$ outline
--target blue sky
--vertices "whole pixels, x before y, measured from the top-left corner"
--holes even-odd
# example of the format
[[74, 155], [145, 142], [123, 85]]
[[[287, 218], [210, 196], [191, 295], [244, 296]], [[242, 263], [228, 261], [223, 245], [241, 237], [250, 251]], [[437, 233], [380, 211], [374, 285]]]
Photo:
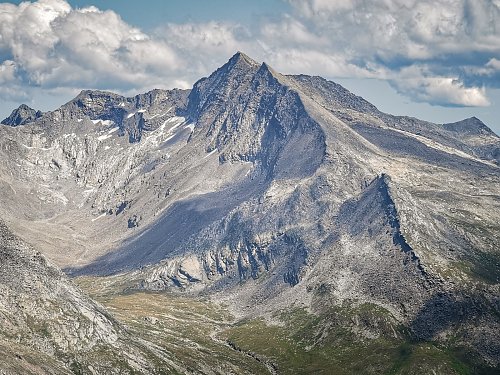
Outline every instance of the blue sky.
[[114, 9], [126, 22], [140, 27], [145, 30], [151, 30], [166, 23], [203, 22], [214, 20], [240, 22], [245, 23], [252, 22], [252, 18], [264, 16], [270, 17], [290, 11], [289, 3], [279, 0], [234, 0], [230, 1], [224, 0], [155, 0], [139, 1], [105, 0], [96, 1], [88, 0], [76, 0], [68, 2], [75, 7], [84, 7], [93, 5], [101, 9]]
[[265, 61], [282, 73], [319, 75], [338, 82], [388, 113], [412, 116], [439, 123], [456, 121], [471, 116], [478, 117], [499, 134], [500, 127], [500, 0], [388, 0], [377, 2], [358, 0], [231, 0], [150, 0], [141, 2], [117, 0], [39, 0], [30, 2], [13, 1], [0, 3], [0, 117], [4, 117], [22, 102], [41, 110], [54, 109], [86, 88], [104, 89], [131, 95], [154, 88], [189, 87], [198, 79], [209, 74], [240, 49], [258, 61]]

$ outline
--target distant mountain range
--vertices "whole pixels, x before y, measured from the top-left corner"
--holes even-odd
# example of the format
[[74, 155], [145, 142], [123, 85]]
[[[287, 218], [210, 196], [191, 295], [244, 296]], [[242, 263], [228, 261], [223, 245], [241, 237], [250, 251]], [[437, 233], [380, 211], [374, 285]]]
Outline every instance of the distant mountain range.
[[[185, 296], [206, 296], [227, 306], [239, 318], [275, 316], [276, 312], [303, 310], [321, 318], [326, 328], [339, 323], [335, 308], [358, 312], [347, 322], [350, 334], [368, 341], [390, 336], [410, 342], [428, 342], [463, 351], [464, 362], [492, 372], [500, 363], [500, 138], [476, 117], [449, 124], [435, 124], [409, 117], [389, 115], [337, 84], [319, 77], [283, 75], [239, 52], [223, 66], [188, 90], [156, 90], [130, 98], [103, 91], [84, 91], [57, 110], [43, 113], [21, 105], [0, 126], [0, 217], [4, 220], [0, 258], [0, 319], [18, 328], [0, 330], [0, 350], [19, 332], [16, 344], [49, 358], [62, 373], [78, 362], [83, 373], [112, 373], [101, 357], [88, 355], [104, 329], [103, 344], [116, 356], [125, 356], [123, 371], [156, 372], [145, 358], [154, 358], [172, 371], [191, 373], [181, 363], [128, 336], [126, 331], [106, 310], [81, 293], [65, 276], [44, 261], [44, 256], [71, 276], [126, 280], [127, 292], [158, 291]], [[79, 333], [86, 326], [78, 320], [91, 313], [95, 329]], [[32, 325], [61, 333], [45, 339]], [[45, 303], [57, 307], [60, 313], [40, 312]], [[421, 369], [444, 373], [445, 360], [439, 366]], [[44, 254], [34, 256], [26, 242]], [[18, 313], [20, 301], [32, 301]], [[69, 318], [74, 329], [59, 322]], [[43, 368], [50, 373], [50, 363]]]

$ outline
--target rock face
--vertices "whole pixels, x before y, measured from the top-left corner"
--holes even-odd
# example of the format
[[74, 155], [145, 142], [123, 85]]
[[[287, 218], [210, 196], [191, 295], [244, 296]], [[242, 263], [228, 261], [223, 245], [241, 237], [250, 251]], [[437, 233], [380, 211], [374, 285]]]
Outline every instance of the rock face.
[[24, 104], [22, 104], [16, 109], [11, 113], [11, 115], [2, 121], [1, 124], [12, 126], [17, 126], [26, 124], [34, 121], [42, 116], [44, 114], [40, 111], [37, 111]]
[[38, 373], [64, 374], [69, 373], [134, 373], [139, 370], [144, 373], [152, 373], [154, 370], [149, 361], [154, 358], [145, 347], [137, 344], [107, 312], [76, 288], [61, 271], [48, 263], [43, 256], [10, 232], [4, 223], [0, 222], [0, 350], [3, 354], [0, 363], [0, 373], [15, 374]]
[[[117, 126], [119, 129], [119, 134], [128, 136], [129, 142], [133, 143], [140, 141], [144, 130], [151, 131], [157, 129], [162, 122], [161, 119], [165, 114], [157, 113], [157, 109], [165, 111], [171, 110], [175, 115], [175, 109], [185, 106], [187, 90], [153, 90], [145, 94], [139, 95], [132, 98], [127, 98], [109, 92], [84, 90], [73, 100], [61, 107], [60, 110], [54, 113], [56, 119], [60, 117], [62, 119], [77, 121], [87, 117], [93, 120], [95, 124], [99, 120], [103, 125], [110, 124]], [[155, 114], [149, 116], [146, 113], [146, 108]], [[47, 122], [53, 121], [55, 117], [51, 117]]]
[[488, 364], [500, 364], [499, 337], [500, 223], [500, 138], [477, 119], [442, 125], [381, 113], [376, 107], [338, 85], [318, 77], [280, 75], [265, 63], [259, 64], [239, 52], [213, 74], [197, 82], [191, 90], [155, 91], [129, 99], [107, 92], [83, 91], [78, 97], [25, 127], [0, 127], [0, 213], [12, 223], [13, 230], [37, 245], [48, 257], [73, 275], [126, 273], [138, 288], [206, 293], [224, 298], [243, 314], [254, 314], [297, 305], [319, 312], [332, 305], [369, 303], [386, 309], [419, 340], [453, 340], [476, 352]]

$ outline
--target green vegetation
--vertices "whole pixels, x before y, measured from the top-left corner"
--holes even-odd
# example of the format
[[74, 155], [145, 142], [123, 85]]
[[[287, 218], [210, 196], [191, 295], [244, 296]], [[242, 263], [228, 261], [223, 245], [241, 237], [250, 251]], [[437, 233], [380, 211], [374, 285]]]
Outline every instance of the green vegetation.
[[[430, 373], [445, 374], [467, 374], [488, 373], [487, 369], [467, 363], [468, 358], [458, 356], [456, 351], [441, 348], [437, 344], [428, 342], [412, 342], [404, 333], [401, 327], [394, 326], [390, 329], [391, 320], [380, 314], [383, 310], [376, 306], [362, 305], [358, 308], [350, 308], [334, 309], [331, 313], [318, 316], [309, 314], [302, 310], [297, 310], [291, 313], [281, 315], [284, 326], [268, 326], [263, 320], [258, 320], [241, 322], [222, 334], [242, 350], [259, 353], [265, 356], [277, 366], [278, 373], [289, 374], [424, 374]], [[369, 325], [378, 321], [378, 337], [373, 325]], [[392, 335], [387, 335], [386, 328], [393, 330]]]
[[[124, 324], [131, 334], [142, 338], [156, 347], [156, 354], [161, 353], [161, 357], [167, 362], [177, 363], [191, 372], [205, 372], [210, 369], [222, 374], [230, 373], [239, 374], [266, 374], [267, 370], [264, 364], [249, 356], [231, 348], [229, 344], [217, 337], [218, 333], [232, 326], [234, 322], [232, 316], [225, 310], [204, 299], [165, 294], [166, 293], [136, 292], [117, 293], [117, 289], [122, 285], [119, 280], [111, 281], [104, 279], [100, 283], [90, 278], [77, 279], [79, 285], [90, 293], [94, 298], [107, 307], [114, 317]], [[165, 369], [163, 364], [156, 364], [158, 373], [176, 373], [171, 369]]]
[[[471, 220], [466, 218], [474, 217], [473, 213], [463, 210], [456, 210], [462, 214], [461, 218], [449, 216], [448, 219], [457, 229], [467, 234], [466, 238], [470, 241], [471, 245], [470, 253], [460, 255], [463, 258], [461, 262], [456, 262], [459, 269], [464, 272], [473, 279], [490, 284], [495, 284], [500, 282], [500, 255], [497, 244], [494, 242], [498, 239], [496, 233], [500, 233], [500, 227], [498, 224], [494, 225]], [[491, 252], [479, 251], [472, 245], [476, 242], [483, 243], [487, 247], [497, 250]]]
[[21, 344], [17, 344], [11, 340], [5, 341], [0, 338], [0, 350], [1, 366], [0, 373], [15, 374], [55, 374], [63, 374], [68, 375], [72, 373], [64, 368], [60, 362], [53, 358], [38, 351], [33, 350]]
[[[387, 310], [373, 304], [349, 305], [325, 309], [320, 315], [312, 314], [303, 309], [279, 312], [273, 318], [273, 323], [260, 319], [236, 321], [224, 308], [205, 299], [161, 293], [149, 293], [141, 292], [117, 293], [117, 283], [104, 280], [100, 283], [85, 277], [77, 282], [107, 307], [116, 318], [126, 325], [130, 332], [156, 345], [169, 360], [195, 372], [209, 368], [220, 373], [251, 374], [275, 373], [280, 374], [409, 374], [489, 374], [488, 369], [474, 364], [468, 352], [452, 346], [447, 347], [430, 342], [416, 342], [412, 340], [406, 329], [397, 322]], [[162, 371], [159, 363], [158, 372]]]

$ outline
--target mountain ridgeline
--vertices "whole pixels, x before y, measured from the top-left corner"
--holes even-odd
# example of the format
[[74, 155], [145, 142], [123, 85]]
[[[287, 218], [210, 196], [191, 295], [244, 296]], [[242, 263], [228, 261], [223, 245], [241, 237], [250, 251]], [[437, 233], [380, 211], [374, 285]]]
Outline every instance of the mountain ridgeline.
[[[359, 342], [398, 339], [414, 343], [436, 343], [463, 355], [471, 369], [495, 369], [500, 363], [500, 138], [476, 117], [450, 124], [435, 124], [408, 117], [389, 115], [337, 84], [320, 77], [281, 75], [265, 63], [259, 64], [240, 52], [213, 73], [195, 83], [191, 90], [156, 90], [130, 98], [102, 91], [82, 91], [76, 98], [54, 111], [43, 113], [24, 107], [15, 110], [0, 129], [0, 215], [11, 230], [71, 276], [124, 281], [128, 293], [159, 292], [185, 296], [204, 296], [226, 305], [236, 317], [275, 317], [277, 313], [303, 309], [325, 323], [316, 341], [307, 348], [321, 348], [333, 327], [340, 326]], [[138, 357], [159, 356], [150, 346], [122, 347]], [[109, 320], [109, 329], [121, 333], [119, 324]], [[421, 371], [440, 370], [442, 364]]]

